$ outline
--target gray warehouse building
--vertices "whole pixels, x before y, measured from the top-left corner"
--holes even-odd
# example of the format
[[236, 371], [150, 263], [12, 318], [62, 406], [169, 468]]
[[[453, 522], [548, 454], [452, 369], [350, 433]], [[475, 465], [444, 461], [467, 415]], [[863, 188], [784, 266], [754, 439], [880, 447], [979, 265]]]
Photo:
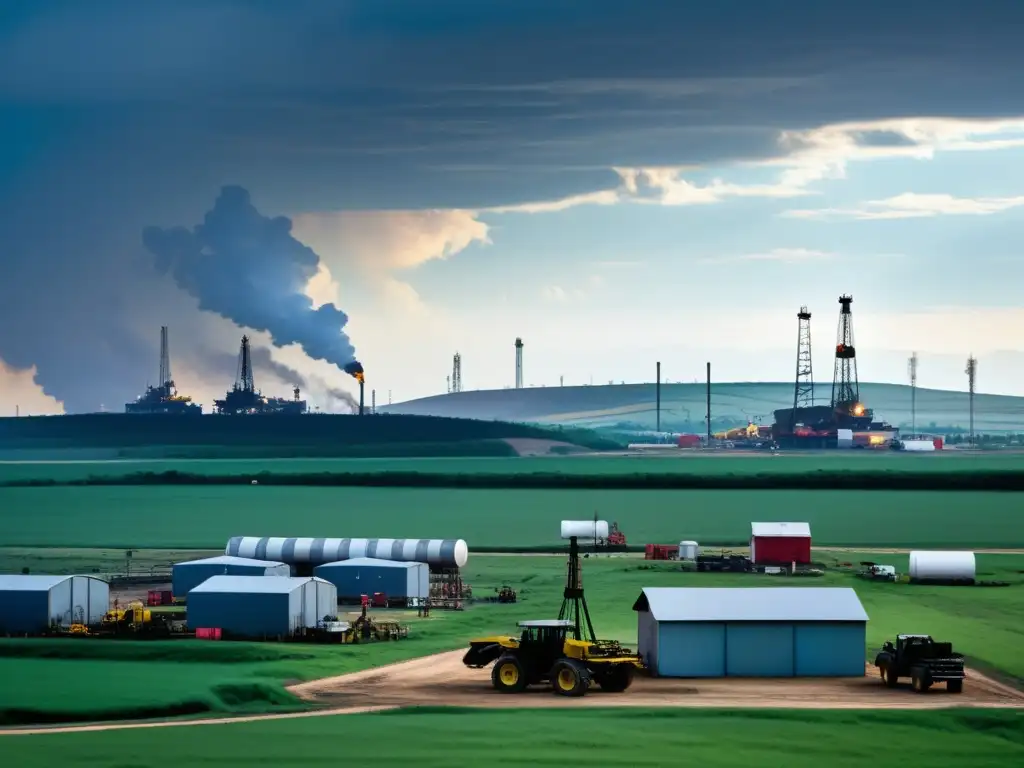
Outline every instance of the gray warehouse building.
[[638, 650], [654, 675], [668, 677], [780, 677], [807, 676], [838, 677], [865, 675], [867, 614], [853, 588], [783, 587], [735, 588], [662, 588], [644, 588], [633, 607], [638, 613]]
[[209, 578], [189, 592], [187, 596], [187, 623], [190, 629], [207, 628], [219, 628], [228, 636], [256, 638], [269, 637], [284, 637], [304, 628], [314, 628], [325, 616], [337, 614], [337, 589], [329, 582], [315, 577], [278, 577], [217, 575]]
[[377, 592], [384, 593], [391, 602], [416, 601], [426, 599], [429, 595], [429, 566], [425, 563], [392, 561], [369, 558], [354, 558], [349, 560], [324, 564], [314, 568], [314, 575], [327, 580], [336, 585], [339, 599], [345, 601], [357, 599], [362, 595], [372, 595]]
[[90, 624], [99, 623], [109, 608], [109, 586], [106, 582], [92, 576], [52, 575], [0, 575], [0, 634], [32, 634], [42, 632], [55, 623], [65, 626], [75, 623]]
[[291, 576], [290, 567], [283, 563], [223, 555], [178, 563], [172, 567], [172, 594], [176, 597], [184, 597], [194, 588], [209, 578], [216, 575], [278, 576]]

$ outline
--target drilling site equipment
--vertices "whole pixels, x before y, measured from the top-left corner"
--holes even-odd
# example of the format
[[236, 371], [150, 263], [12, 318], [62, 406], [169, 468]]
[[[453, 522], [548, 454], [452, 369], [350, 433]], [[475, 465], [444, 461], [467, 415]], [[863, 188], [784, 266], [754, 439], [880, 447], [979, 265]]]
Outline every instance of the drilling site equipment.
[[161, 414], [194, 415], [202, 414], [201, 406], [192, 402], [192, 397], [177, 394], [171, 371], [167, 326], [162, 326], [160, 336], [160, 366], [158, 384], [154, 386], [147, 386], [144, 394], [138, 397], [135, 402], [125, 403], [125, 414]]

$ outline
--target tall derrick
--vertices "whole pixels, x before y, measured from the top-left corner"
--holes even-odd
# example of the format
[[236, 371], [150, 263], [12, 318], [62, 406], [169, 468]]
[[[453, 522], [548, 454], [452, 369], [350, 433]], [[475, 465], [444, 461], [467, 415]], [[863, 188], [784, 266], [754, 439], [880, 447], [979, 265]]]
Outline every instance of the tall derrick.
[[853, 300], [851, 296], [844, 295], [839, 298], [841, 309], [838, 323], [831, 405], [834, 410], [843, 414], [854, 415], [861, 415], [856, 409], [864, 409], [860, 404], [856, 354], [854, 340], [851, 305]]

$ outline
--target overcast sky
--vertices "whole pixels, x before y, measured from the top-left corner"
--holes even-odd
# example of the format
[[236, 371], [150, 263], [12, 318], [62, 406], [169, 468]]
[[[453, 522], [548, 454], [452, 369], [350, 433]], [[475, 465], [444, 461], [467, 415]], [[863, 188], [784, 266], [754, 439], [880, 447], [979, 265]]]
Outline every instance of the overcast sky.
[[209, 406], [233, 383], [239, 337], [248, 332], [259, 351], [255, 383], [267, 394], [288, 395], [294, 383], [325, 409], [345, 408], [328, 390], [355, 386], [340, 367], [358, 358], [380, 403], [443, 392], [455, 351], [462, 353], [464, 388], [500, 388], [514, 382], [514, 337], [523, 337], [527, 385], [652, 380], [657, 359], [669, 381], [693, 381], [710, 359], [720, 380], [789, 381], [795, 369], [796, 312], [811, 308], [816, 380], [830, 382], [840, 294], [851, 293], [861, 380], [904, 382], [910, 352], [919, 352], [921, 386], [964, 389], [967, 355], [978, 356], [980, 391], [1024, 395], [1024, 264], [1018, 243], [1024, 222], [1024, 5], [1018, 1], [722, 0], [713, 3], [582, 0], [455, 0], [123, 2], [24, 3], [0, 14], [0, 412], [119, 410], [157, 378], [159, 326], [168, 325], [177, 387]]

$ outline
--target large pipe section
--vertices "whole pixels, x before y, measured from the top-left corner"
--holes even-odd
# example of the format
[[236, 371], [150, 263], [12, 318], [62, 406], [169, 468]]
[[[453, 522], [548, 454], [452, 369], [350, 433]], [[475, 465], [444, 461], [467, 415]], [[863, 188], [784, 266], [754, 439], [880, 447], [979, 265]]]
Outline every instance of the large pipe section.
[[969, 551], [911, 551], [909, 557], [909, 576], [912, 581], [926, 582], [931, 581], [974, 581], [976, 577], [976, 559], [974, 553]]
[[317, 565], [363, 557], [400, 562], [422, 562], [436, 567], [463, 568], [468, 560], [468, 546], [463, 539], [436, 540], [420, 539], [312, 538], [262, 537], [231, 537], [225, 549], [225, 554], [238, 557], [284, 562], [290, 565], [301, 564]]
[[566, 539], [577, 538], [591, 540], [607, 540], [609, 533], [609, 525], [607, 521], [599, 520], [563, 520], [561, 523], [561, 538]]

